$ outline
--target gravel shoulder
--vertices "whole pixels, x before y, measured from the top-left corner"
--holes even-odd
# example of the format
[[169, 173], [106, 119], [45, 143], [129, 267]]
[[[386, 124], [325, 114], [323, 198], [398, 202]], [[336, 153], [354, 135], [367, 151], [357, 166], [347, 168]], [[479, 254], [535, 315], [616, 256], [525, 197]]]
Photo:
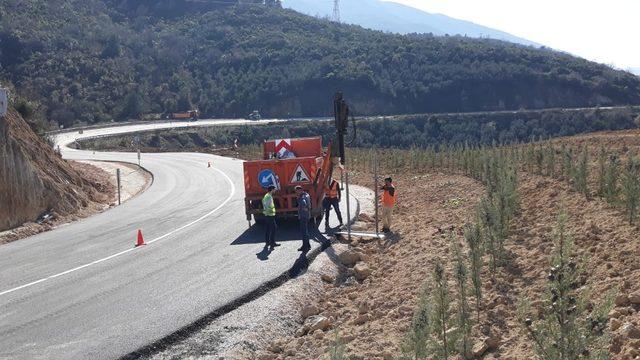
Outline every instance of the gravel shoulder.
[[121, 175], [121, 202], [123, 203], [129, 200], [144, 191], [152, 184], [153, 178], [151, 174], [142, 168], [134, 164], [119, 162], [95, 161], [80, 161], [80, 163], [87, 164], [100, 169], [107, 173], [109, 181], [116, 190], [113, 200], [113, 205], [117, 204], [117, 169], [120, 169]]
[[[334, 245], [318, 255], [305, 272], [260, 297], [218, 318], [187, 338], [147, 358], [156, 360], [189, 358], [206, 359], [253, 359], [257, 357], [257, 351], [268, 347], [277, 339], [283, 336], [294, 336], [307, 315], [302, 310], [308, 304], [312, 303], [324, 293], [328, 278], [335, 282], [347, 270], [339, 261], [339, 254], [348, 250], [347, 244], [334, 243]], [[359, 186], [350, 186], [350, 194], [359, 200], [361, 214], [373, 214], [373, 192], [365, 187]]]

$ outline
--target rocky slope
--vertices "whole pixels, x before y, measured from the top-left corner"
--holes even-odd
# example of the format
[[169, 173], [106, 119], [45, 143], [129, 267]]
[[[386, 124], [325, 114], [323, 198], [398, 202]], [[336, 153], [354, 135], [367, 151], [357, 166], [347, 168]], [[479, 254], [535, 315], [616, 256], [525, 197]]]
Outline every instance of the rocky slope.
[[86, 180], [67, 162], [63, 160], [39, 137], [31, 129], [15, 110], [11, 109], [6, 116], [0, 119], [0, 231], [14, 228], [26, 222], [40, 220], [48, 214], [47, 220], [64, 215], [70, 214], [108, 200], [108, 190], [95, 180]]

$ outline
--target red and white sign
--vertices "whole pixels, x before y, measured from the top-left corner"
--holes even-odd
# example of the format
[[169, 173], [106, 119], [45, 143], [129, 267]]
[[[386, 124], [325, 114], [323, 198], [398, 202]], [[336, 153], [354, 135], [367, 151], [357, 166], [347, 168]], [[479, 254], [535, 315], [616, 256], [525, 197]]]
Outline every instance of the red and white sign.
[[283, 157], [287, 152], [293, 152], [292, 150], [291, 139], [276, 139], [275, 142], [275, 153], [279, 155], [279, 157]]

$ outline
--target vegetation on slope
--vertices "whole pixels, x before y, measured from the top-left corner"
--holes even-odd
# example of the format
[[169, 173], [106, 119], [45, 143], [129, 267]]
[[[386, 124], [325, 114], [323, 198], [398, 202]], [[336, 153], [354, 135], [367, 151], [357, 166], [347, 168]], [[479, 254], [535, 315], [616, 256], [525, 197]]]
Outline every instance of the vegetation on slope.
[[336, 89], [343, 89], [359, 114], [379, 114], [557, 107], [572, 107], [640, 103], [640, 79], [629, 74], [551, 50], [530, 48], [498, 41], [423, 35], [399, 36], [324, 21], [279, 8], [251, 5], [223, 6], [214, 1], [207, 7], [185, 7], [186, 1], [163, 1], [152, 7], [147, 0], [135, 7], [131, 1], [98, 0], [0, 0], [0, 75], [15, 85], [20, 94], [39, 103], [34, 105], [41, 115], [67, 127], [76, 123], [87, 123], [134, 118], [147, 113], [163, 113], [197, 107], [205, 116], [240, 117], [257, 108], [266, 116], [302, 116], [325, 115], [331, 112], [331, 96]]

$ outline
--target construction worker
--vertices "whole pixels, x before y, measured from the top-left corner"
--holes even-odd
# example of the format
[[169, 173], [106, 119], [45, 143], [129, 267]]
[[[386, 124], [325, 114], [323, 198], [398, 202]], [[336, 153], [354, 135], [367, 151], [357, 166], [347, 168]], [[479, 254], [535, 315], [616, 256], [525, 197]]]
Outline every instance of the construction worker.
[[280, 245], [275, 242], [275, 238], [276, 232], [277, 227], [275, 218], [276, 216], [276, 209], [274, 200], [273, 195], [276, 190], [275, 186], [269, 186], [267, 192], [262, 199], [263, 211], [265, 222], [266, 231], [265, 236], [265, 248], [269, 248], [271, 250]]
[[297, 249], [302, 252], [307, 253], [311, 248], [309, 241], [309, 236], [308, 225], [310, 220], [311, 214], [311, 199], [308, 193], [300, 186], [296, 186], [295, 191], [297, 196], [298, 208], [298, 215], [303, 244], [301, 248]]
[[381, 196], [382, 210], [383, 232], [387, 233], [390, 232], [390, 229], [392, 221], [392, 215], [396, 200], [397, 193], [391, 177], [385, 178], [385, 185], [380, 189], [383, 191]]
[[332, 205], [339, 221], [340, 226], [344, 225], [340, 209], [339, 207], [341, 199], [341, 191], [340, 184], [335, 179], [331, 179], [329, 186], [325, 185], [325, 197], [323, 201], [323, 205], [325, 212], [325, 227], [329, 227], [329, 218], [330, 212]]

